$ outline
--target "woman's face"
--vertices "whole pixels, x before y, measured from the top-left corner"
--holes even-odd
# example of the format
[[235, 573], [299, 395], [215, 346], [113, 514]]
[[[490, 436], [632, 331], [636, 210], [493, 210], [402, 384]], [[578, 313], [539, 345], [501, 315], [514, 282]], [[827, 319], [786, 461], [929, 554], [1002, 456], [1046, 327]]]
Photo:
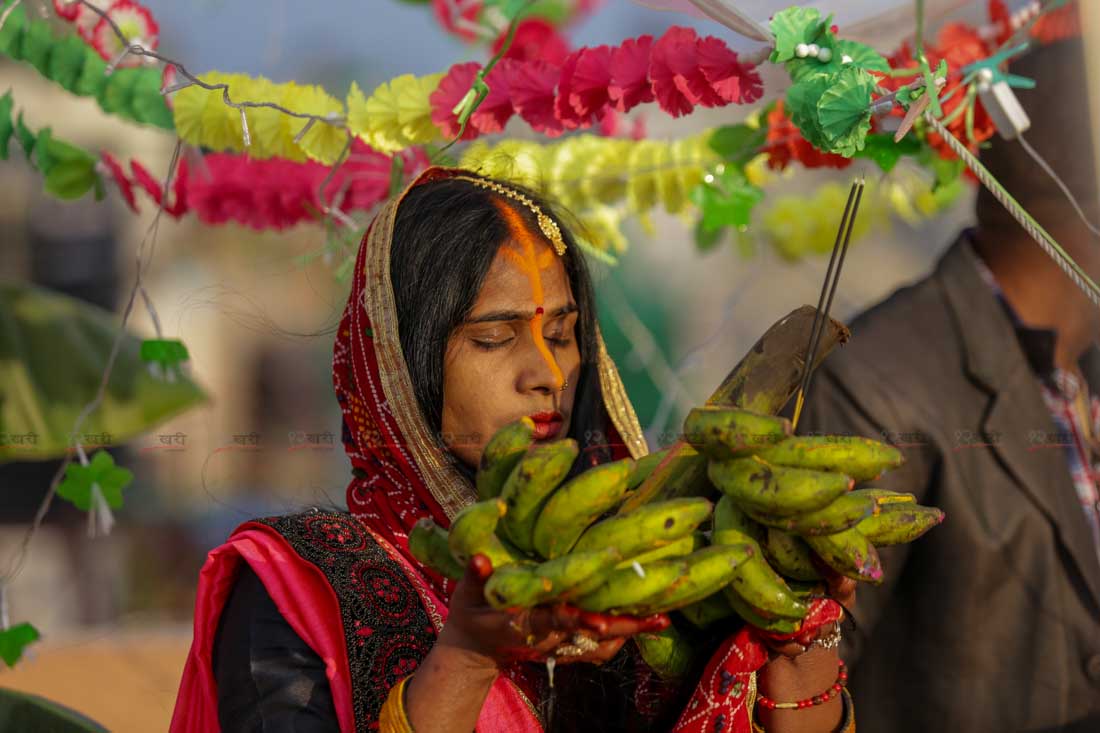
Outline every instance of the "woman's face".
[[[575, 330], [578, 313], [564, 264], [548, 244], [532, 238], [525, 242], [505, 241], [496, 254], [468, 318], [451, 334], [444, 359], [444, 402], [442, 416], [443, 439], [450, 451], [466, 464], [476, 468], [485, 444], [498, 429], [527, 415], [536, 420], [536, 439], [547, 440], [564, 437], [568, 432], [581, 361]], [[561, 390], [563, 378], [568, 385]]]

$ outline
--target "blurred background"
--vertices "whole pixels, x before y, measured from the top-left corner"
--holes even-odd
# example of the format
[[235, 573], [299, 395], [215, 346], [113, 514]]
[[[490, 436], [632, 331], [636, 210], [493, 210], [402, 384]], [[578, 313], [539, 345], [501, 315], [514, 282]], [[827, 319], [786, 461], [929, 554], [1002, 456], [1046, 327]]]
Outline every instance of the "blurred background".
[[[287, 437], [296, 432], [339, 434], [340, 418], [330, 378], [332, 333], [348, 291], [325, 258], [313, 257], [324, 241], [321, 229], [304, 225], [284, 233], [260, 233], [238, 226], [205, 227], [193, 217], [163, 221], [146, 284], [167, 337], [182, 339], [190, 351], [190, 373], [209, 399], [114, 451], [116, 460], [136, 473], [111, 535], [89, 540], [85, 515], [66, 502], [55, 502], [19, 576], [5, 594], [10, 619], [32, 621], [44, 635], [15, 669], [0, 671], [0, 686], [48, 695], [119, 731], [166, 730], [190, 638], [194, 587], [205, 554], [241, 522], [256, 516], [320, 505], [341, 505], [350, 470], [339, 444], [302, 449]], [[787, 259], [746, 231], [741, 247], [729, 241], [704, 253], [696, 249], [690, 227], [678, 218], [657, 214], [650, 230], [628, 223], [629, 249], [616, 267], [597, 265], [600, 321], [653, 448], [668, 442], [686, 408], [702, 402], [764, 330], [798, 305], [817, 302], [828, 254]], [[481, 54], [441, 29], [425, 7], [392, 0], [328, 0], [309, 4], [284, 0], [147, 0], [161, 26], [160, 50], [199, 73], [215, 69], [323, 85], [340, 97], [354, 79], [365, 90], [401, 73], [426, 74]], [[16, 155], [0, 166], [0, 267], [3, 281], [32, 282], [117, 311], [132, 279], [134, 253], [154, 213], [151, 205], [135, 217], [112, 187], [105, 201], [60, 202], [43, 194], [39, 177]], [[914, 224], [896, 216], [876, 217], [849, 255], [832, 314], [842, 320], [926, 273], [970, 216], [973, 190], [970, 186], [948, 211]], [[27, 66], [0, 59], [0, 93], [11, 87], [31, 127], [51, 124], [56, 134], [85, 147], [139, 158], [163, 177], [175, 140], [166, 133], [121, 123], [103, 114], [92, 100], [66, 95]], [[575, 46], [612, 42], [682, 23], [726, 39], [734, 48], [752, 47], [715, 24], [618, 0], [607, 0], [572, 35]], [[0, 464], [0, 552], [5, 562], [21, 541], [57, 463]], [[751, 110], [729, 107], [678, 119], [641, 108], [650, 138], [675, 137], [740, 119]], [[768, 185], [769, 197], [814, 190], [830, 178], [845, 188], [854, 177], [883, 175], [867, 160], [844, 171], [795, 169]], [[887, 52], [909, 28], [905, 22], [868, 27], [865, 38]], [[839, 24], [866, 16], [866, 6], [911, 8], [911, 3], [836, 3]], [[234, 450], [233, 435], [258, 433], [259, 450]], [[131, 321], [133, 331], [149, 337], [154, 327], [140, 308]], [[984, 19], [984, 2], [968, 4], [953, 17]], [[767, 99], [786, 86], [781, 76], [766, 75]], [[158, 436], [183, 433], [185, 440], [166, 445]], [[806, 214], [841, 219], [840, 209]]]

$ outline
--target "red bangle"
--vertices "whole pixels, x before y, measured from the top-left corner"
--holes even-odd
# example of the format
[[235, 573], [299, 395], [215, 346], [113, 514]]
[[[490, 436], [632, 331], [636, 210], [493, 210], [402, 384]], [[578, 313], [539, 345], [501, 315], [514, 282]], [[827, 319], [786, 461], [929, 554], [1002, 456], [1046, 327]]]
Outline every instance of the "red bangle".
[[838, 676], [833, 685], [821, 694], [795, 702], [779, 703], [763, 695], [758, 695], [757, 702], [760, 706], [770, 710], [783, 709], [803, 709], [823, 704], [840, 696], [842, 688], [846, 686], [848, 676], [844, 662], [841, 659], [838, 663]]

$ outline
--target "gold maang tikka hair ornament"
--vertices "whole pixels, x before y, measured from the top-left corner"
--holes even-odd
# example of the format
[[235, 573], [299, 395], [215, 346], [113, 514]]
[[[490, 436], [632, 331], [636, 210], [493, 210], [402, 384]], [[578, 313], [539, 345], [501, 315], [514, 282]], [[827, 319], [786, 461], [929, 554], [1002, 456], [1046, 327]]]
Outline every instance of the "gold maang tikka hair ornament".
[[531, 199], [518, 191], [493, 181], [467, 176], [455, 176], [456, 179], [472, 182], [476, 185], [517, 201], [529, 209], [535, 215], [540, 231], [549, 240], [558, 256], [563, 256], [566, 248], [560, 229], [556, 222], [550, 217]]

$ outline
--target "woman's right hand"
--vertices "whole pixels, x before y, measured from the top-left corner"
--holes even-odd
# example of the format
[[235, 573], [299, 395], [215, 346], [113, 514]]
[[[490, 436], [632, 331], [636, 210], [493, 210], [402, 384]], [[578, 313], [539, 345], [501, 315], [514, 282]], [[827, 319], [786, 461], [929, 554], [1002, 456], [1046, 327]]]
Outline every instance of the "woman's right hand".
[[[475, 727], [482, 707], [500, 667], [516, 661], [542, 661], [553, 655], [558, 663], [587, 662], [600, 664], [614, 656], [628, 637], [642, 632], [663, 630], [670, 621], [664, 614], [643, 618], [588, 613], [564, 604], [516, 611], [500, 611], [489, 606], [484, 597], [484, 586], [492, 572], [491, 562], [484, 555], [475, 555], [451, 596], [448, 618], [433, 647], [410, 681], [407, 693], [407, 713], [413, 729], [441, 733], [467, 733]], [[590, 647], [590, 652], [575, 653]]]
[[629, 637], [644, 632], [660, 631], [668, 626], [670, 620], [663, 613], [643, 618], [591, 613], [566, 604], [509, 611], [494, 610], [485, 600], [484, 586], [492, 572], [491, 562], [484, 555], [474, 555], [451, 597], [449, 616], [436, 644], [466, 652], [471, 663], [493, 668], [516, 661], [542, 661], [553, 655], [559, 664], [579, 662], [602, 663], [613, 657]]

